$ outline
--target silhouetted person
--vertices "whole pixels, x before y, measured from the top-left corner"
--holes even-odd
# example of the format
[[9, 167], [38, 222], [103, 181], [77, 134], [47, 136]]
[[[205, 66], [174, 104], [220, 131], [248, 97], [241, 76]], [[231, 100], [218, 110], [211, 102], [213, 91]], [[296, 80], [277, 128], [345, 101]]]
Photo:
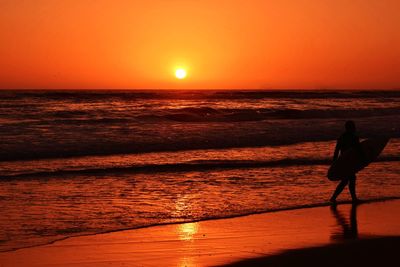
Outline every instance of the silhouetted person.
[[[342, 154], [351, 148], [355, 148], [359, 152], [360, 156], [364, 159], [364, 155], [361, 149], [359, 138], [356, 134], [356, 129], [354, 121], [347, 121], [345, 124], [345, 131], [339, 138], [336, 145], [333, 158], [334, 162], [338, 158], [339, 154]], [[336, 199], [341, 192], [342, 192], [346, 185], [348, 184], [353, 203], [358, 201], [356, 194], [356, 177], [355, 173], [341, 180], [331, 198], [330, 201], [335, 204], [336, 203]]]
[[331, 238], [332, 239], [357, 239], [358, 237], [357, 213], [357, 205], [358, 204], [354, 203], [351, 208], [350, 213], [350, 222], [348, 222], [343, 214], [338, 211], [336, 205], [333, 205], [331, 208], [332, 213], [336, 219], [338, 225], [341, 229], [341, 232], [333, 232]]

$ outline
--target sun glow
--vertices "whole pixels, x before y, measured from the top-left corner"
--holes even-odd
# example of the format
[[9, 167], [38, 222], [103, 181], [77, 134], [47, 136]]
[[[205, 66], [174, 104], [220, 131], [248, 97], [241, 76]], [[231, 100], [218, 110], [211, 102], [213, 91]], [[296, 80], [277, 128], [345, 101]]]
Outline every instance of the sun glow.
[[187, 74], [186, 70], [182, 69], [177, 69], [175, 73], [176, 78], [179, 79], [185, 79], [187, 75]]

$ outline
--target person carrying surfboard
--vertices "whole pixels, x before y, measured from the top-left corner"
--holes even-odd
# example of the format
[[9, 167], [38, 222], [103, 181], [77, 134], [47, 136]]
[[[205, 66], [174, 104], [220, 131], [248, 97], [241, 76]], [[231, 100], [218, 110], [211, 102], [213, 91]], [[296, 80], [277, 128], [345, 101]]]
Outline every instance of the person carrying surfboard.
[[[365, 156], [361, 148], [359, 138], [356, 134], [356, 127], [354, 122], [349, 120], [345, 124], [345, 132], [341, 135], [337, 141], [334, 153], [333, 160], [336, 161], [338, 157], [351, 148], [354, 148], [359, 154], [362, 159], [365, 160]], [[334, 204], [336, 203], [336, 199], [346, 186], [348, 184], [351, 197], [353, 202], [359, 202], [356, 193], [356, 175], [357, 174], [353, 173], [342, 179], [337, 186], [335, 191], [329, 201]]]

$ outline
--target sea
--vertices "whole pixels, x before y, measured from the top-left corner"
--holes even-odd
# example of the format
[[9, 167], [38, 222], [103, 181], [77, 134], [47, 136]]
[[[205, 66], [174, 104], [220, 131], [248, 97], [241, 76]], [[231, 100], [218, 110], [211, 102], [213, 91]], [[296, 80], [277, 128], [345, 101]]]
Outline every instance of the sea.
[[[336, 140], [343, 133], [345, 120], [354, 120], [361, 139], [385, 136], [391, 139], [379, 159], [357, 175], [357, 193], [362, 200], [382, 200], [400, 197], [400, 91], [302, 90], [275, 91], [270, 90], [2, 90], [0, 94], [0, 251], [7, 251], [50, 243], [73, 236], [87, 235], [173, 223], [218, 219], [258, 213], [325, 205], [336, 185], [325, 177], [331, 163]], [[351, 199], [346, 189], [339, 200]]]

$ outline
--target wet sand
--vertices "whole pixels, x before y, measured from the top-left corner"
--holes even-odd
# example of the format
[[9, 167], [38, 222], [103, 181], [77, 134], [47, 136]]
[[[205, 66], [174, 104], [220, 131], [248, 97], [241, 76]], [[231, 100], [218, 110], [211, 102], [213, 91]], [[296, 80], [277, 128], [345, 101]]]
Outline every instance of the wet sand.
[[[400, 236], [400, 199], [390, 201], [370, 203], [353, 206], [348, 204], [338, 205], [336, 209], [329, 207], [320, 207], [260, 214], [235, 218], [151, 227], [147, 228], [71, 238], [48, 245], [0, 253], [0, 266], [141, 266], [210, 266], [232, 264], [236, 262], [237, 266], [265, 265], [270, 264], [274, 266], [304, 265], [311, 266], [325, 266], [329, 263], [335, 264], [331, 255], [336, 255], [344, 261], [337, 261], [341, 265], [351, 258], [362, 260], [367, 263], [375, 263], [367, 257], [379, 255], [383, 257], [394, 256], [388, 248], [398, 248], [399, 238], [378, 238], [388, 236]], [[313, 265], [309, 263], [313, 258]], [[389, 255], [378, 253], [389, 253]]]

